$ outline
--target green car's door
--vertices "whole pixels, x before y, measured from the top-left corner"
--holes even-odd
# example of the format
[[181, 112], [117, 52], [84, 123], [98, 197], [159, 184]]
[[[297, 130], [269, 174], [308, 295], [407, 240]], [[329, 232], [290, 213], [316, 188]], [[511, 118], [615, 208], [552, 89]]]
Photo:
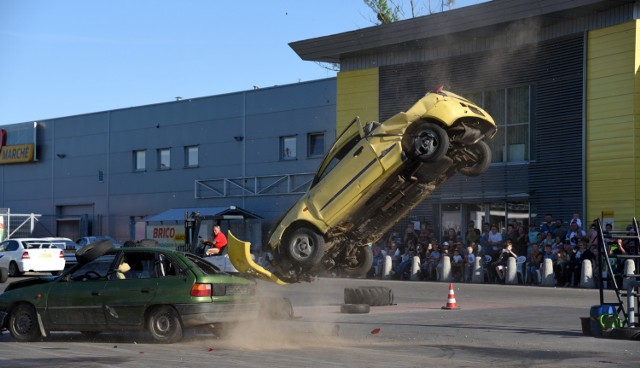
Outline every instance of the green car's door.
[[52, 284], [48, 291], [47, 297], [46, 316], [53, 327], [63, 328], [63, 327], [81, 330], [88, 328], [94, 330], [106, 325], [106, 321], [103, 306], [104, 289], [108, 282], [107, 277], [114, 259], [114, 255], [106, 255], [84, 265], [64, 279], [60, 279]]
[[144, 312], [157, 293], [158, 281], [157, 252], [142, 248], [138, 251], [127, 252], [118, 258], [117, 265], [103, 291], [103, 302], [107, 323], [112, 327], [123, 326], [140, 326], [144, 324]]

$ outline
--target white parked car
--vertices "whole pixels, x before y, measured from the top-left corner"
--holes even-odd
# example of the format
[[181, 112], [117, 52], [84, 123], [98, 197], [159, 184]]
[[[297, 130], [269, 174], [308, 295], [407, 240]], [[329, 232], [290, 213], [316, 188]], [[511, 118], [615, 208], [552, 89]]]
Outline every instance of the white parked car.
[[0, 268], [5, 266], [9, 271], [9, 276], [19, 276], [26, 272], [50, 272], [55, 275], [64, 270], [65, 264], [64, 252], [54, 241], [38, 238], [15, 238], [8, 239], [0, 243]]
[[76, 251], [82, 247], [77, 244], [69, 238], [59, 237], [48, 237], [43, 239], [52, 242], [55, 246], [64, 251], [65, 264], [65, 268], [69, 268], [73, 266], [78, 263], [75, 255]]

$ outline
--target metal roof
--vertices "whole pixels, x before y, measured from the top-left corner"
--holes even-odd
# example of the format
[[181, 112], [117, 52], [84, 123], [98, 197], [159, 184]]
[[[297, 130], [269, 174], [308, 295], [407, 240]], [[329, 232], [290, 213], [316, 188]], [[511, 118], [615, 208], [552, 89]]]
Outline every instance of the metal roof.
[[231, 206], [227, 207], [221, 207], [179, 208], [175, 208], [164, 211], [156, 215], [150, 217], [145, 220], [147, 223], [152, 222], [179, 221], [185, 221], [186, 214], [190, 214], [193, 212], [199, 213], [203, 219], [223, 220], [228, 219], [263, 219], [260, 216], [235, 206]]
[[635, 0], [540, 0], [536, 1], [526, 0], [494, 0], [485, 3], [395, 22], [327, 36], [293, 42], [288, 45], [304, 60], [331, 62], [337, 62], [349, 55], [410, 42], [459, 33], [474, 32], [483, 29], [493, 32], [505, 31], [502, 25], [530, 18], [539, 18], [546, 22], [551, 22], [577, 18], [595, 14], [614, 8], [635, 3]]

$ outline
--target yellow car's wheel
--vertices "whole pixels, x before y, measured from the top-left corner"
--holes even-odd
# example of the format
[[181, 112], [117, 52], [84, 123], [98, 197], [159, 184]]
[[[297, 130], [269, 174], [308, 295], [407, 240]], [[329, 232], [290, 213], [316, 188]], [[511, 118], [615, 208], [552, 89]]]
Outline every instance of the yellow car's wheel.
[[313, 267], [320, 262], [325, 250], [325, 245], [324, 238], [314, 230], [306, 227], [301, 227], [284, 235], [281, 244], [286, 251], [287, 255], [291, 262], [306, 269]]
[[460, 157], [461, 161], [457, 168], [458, 172], [466, 176], [474, 177], [482, 174], [487, 170], [491, 162], [491, 151], [487, 143], [483, 141], [480, 141], [472, 145], [464, 148], [463, 153]]
[[406, 154], [411, 158], [415, 158], [423, 162], [430, 162], [435, 161], [443, 157], [447, 153], [449, 146], [449, 138], [445, 130], [440, 126], [435, 123], [426, 121], [416, 121], [407, 128], [402, 140], [402, 147]]
[[354, 260], [346, 265], [343, 269], [343, 273], [347, 276], [356, 278], [357, 277], [361, 277], [366, 275], [372, 267], [373, 263], [373, 255], [371, 249], [367, 246], [359, 246], [354, 249]]

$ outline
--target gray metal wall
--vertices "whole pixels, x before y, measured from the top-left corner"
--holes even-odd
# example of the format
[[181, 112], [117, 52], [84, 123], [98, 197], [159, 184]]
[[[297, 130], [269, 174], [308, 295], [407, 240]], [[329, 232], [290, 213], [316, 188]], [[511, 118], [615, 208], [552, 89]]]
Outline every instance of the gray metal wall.
[[[201, 98], [39, 121], [37, 148], [38, 162], [0, 166], [0, 207], [11, 208], [12, 212], [39, 213], [51, 218], [79, 216], [85, 213], [100, 221], [93, 228], [122, 240], [129, 239], [131, 219], [153, 215], [169, 208], [190, 207], [238, 206], [264, 217], [266, 226], [275, 221], [297, 199], [298, 195], [286, 195], [261, 197], [194, 199], [194, 180], [316, 171], [320, 158], [306, 158], [308, 133], [324, 131], [326, 150], [335, 138], [335, 109], [336, 82], [333, 78], [322, 80]], [[284, 161], [279, 160], [279, 138], [284, 135], [297, 135], [298, 160]], [[199, 145], [199, 167], [185, 168], [184, 146]], [[159, 170], [156, 152], [164, 147], [171, 150], [171, 170]], [[147, 150], [146, 172], [134, 172], [134, 150]], [[4, 126], [8, 133], [24, 124]], [[234, 140], [233, 136], [243, 136], [243, 141]]]
[[[584, 33], [570, 36], [496, 52], [484, 52], [435, 61], [380, 67], [380, 119], [384, 120], [399, 111], [404, 111], [426, 92], [440, 84], [445, 84], [448, 90], [462, 94], [497, 88], [531, 85], [531, 105], [532, 119], [530, 128], [531, 160], [528, 164], [492, 164], [488, 172], [475, 179], [456, 175], [426, 202], [433, 203], [471, 201], [475, 202], [501, 200], [530, 200], [532, 211], [540, 216], [548, 212], [563, 218], [570, 218], [574, 210], [583, 213], [583, 101]], [[427, 207], [417, 211], [430, 211]]]

